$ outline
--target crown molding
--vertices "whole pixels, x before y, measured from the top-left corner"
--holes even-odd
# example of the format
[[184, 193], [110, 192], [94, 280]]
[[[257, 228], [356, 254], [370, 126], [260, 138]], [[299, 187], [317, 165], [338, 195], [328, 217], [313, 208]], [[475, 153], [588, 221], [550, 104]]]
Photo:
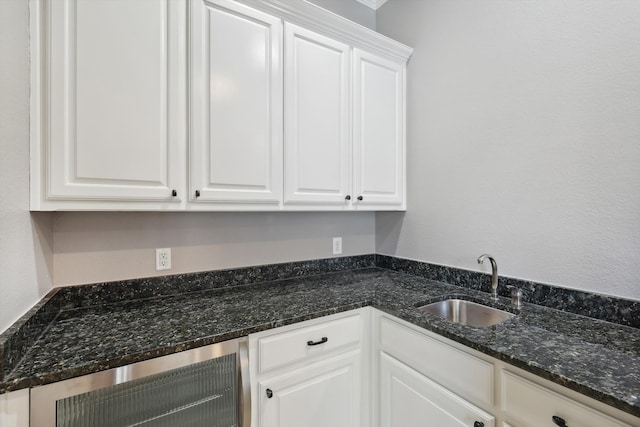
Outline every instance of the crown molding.
[[371, 8], [372, 9], [376, 10], [382, 6], [383, 4], [387, 2], [387, 0], [355, 0], [362, 4]]
[[[406, 62], [413, 52], [412, 48], [338, 15], [328, 11], [312, 3], [302, 0], [234, 0], [237, 2], [278, 17], [289, 22], [358, 48], [400, 61]], [[387, 0], [366, 0], [381, 3]]]

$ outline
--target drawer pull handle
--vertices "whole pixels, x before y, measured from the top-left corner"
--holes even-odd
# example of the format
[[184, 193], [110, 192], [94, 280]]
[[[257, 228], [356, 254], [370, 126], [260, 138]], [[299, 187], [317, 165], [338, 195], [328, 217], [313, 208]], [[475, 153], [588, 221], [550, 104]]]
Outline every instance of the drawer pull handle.
[[322, 337], [322, 339], [318, 341], [315, 342], [310, 340], [311, 341], [307, 341], [307, 345], [310, 346], [314, 346], [322, 344], [327, 342], [328, 340], [328, 338], [326, 337]]
[[484, 423], [480, 421], [475, 421], [473, 427], [484, 427]]
[[564, 427], [568, 427], [568, 426], [563, 418], [556, 416], [552, 416], [552, 420], [557, 426]]
[[266, 394], [267, 398], [271, 399], [273, 397], [273, 393], [271, 389], [267, 388], [266, 390]]

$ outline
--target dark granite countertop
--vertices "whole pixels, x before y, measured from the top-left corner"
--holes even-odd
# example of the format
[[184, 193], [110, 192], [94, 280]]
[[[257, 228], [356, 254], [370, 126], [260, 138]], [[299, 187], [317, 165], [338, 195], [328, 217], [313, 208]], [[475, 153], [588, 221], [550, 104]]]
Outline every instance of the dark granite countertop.
[[[49, 383], [250, 334], [271, 328], [356, 308], [371, 306], [620, 409], [640, 417], [640, 329], [526, 303], [515, 318], [490, 328], [474, 328], [445, 321], [417, 310], [416, 306], [452, 296], [457, 296], [494, 306], [487, 293], [446, 284], [398, 272], [374, 267], [165, 296], [61, 310], [12, 370], [0, 382], [0, 393]], [[501, 303], [508, 304], [508, 299], [502, 298]]]

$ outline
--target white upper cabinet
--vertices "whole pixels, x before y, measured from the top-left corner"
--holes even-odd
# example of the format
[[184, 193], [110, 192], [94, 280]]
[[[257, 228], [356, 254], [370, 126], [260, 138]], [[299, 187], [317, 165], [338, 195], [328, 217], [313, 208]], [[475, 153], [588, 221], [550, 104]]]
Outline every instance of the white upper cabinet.
[[351, 185], [350, 166], [350, 49], [348, 45], [291, 24], [285, 24], [285, 33], [285, 204], [316, 204], [326, 206], [343, 206]]
[[39, 209], [61, 208], [82, 209], [95, 207], [106, 201], [155, 202], [157, 208], [178, 204], [182, 196], [183, 181], [181, 145], [185, 135], [183, 123], [185, 117], [183, 61], [185, 46], [181, 44], [186, 23], [184, 3], [167, 0], [129, 0], [125, 2], [89, 0], [57, 0], [53, 2], [31, 1], [32, 20], [44, 25], [32, 25], [33, 78], [35, 83], [32, 87], [32, 143], [33, 173], [32, 208]]
[[282, 118], [283, 100], [281, 55], [282, 35], [282, 24], [280, 19], [228, 0], [194, 0], [190, 5], [190, 98], [190, 200], [198, 202], [217, 202], [221, 204], [256, 203], [279, 207], [282, 191]]
[[354, 48], [353, 97], [353, 193], [355, 197], [355, 206], [360, 208], [395, 209], [405, 209], [405, 63], [388, 59]]
[[405, 210], [405, 66], [412, 49], [302, 0], [31, 0], [31, 210], [225, 210], [229, 211], [322, 210]]
[[285, 24], [285, 208], [378, 210], [405, 210], [405, 63], [388, 59], [347, 45], [291, 24]]

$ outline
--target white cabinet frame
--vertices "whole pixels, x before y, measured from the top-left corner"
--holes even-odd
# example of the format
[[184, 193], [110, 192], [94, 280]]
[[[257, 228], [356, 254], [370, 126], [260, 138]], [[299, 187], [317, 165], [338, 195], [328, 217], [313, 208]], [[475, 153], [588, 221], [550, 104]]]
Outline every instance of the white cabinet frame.
[[212, 202], [242, 209], [242, 205], [261, 204], [264, 209], [279, 209], [282, 196], [282, 113], [283, 106], [282, 84], [282, 23], [280, 19], [229, 0], [193, 0], [190, 4], [190, 105], [189, 166], [190, 182], [189, 201], [197, 203]]
[[340, 208], [348, 205], [346, 198], [350, 193], [351, 183], [351, 125], [350, 92], [351, 48], [345, 44], [295, 25], [285, 23], [285, 205], [305, 204]]
[[406, 90], [406, 66], [404, 62], [395, 61], [358, 49], [353, 49], [353, 184], [354, 206], [358, 209], [393, 209], [402, 210], [406, 209], [406, 154], [405, 128]]
[[[53, 3], [42, 0], [30, 0], [30, 17], [32, 68], [31, 73], [31, 209], [47, 210], [65, 205], [70, 209], [94, 209], [98, 206], [148, 206], [157, 209], [172, 209], [178, 207], [184, 195], [184, 178], [183, 173], [186, 106], [185, 89], [186, 73], [185, 58], [186, 4], [170, 0], [135, 1], [117, 4], [127, 8], [129, 20], [122, 22], [115, 4], [90, 2], [85, 0], [60, 0]], [[137, 66], [134, 71], [118, 62], [123, 57], [130, 58]], [[138, 19], [148, 14], [147, 27], [135, 24]], [[121, 23], [117, 30], [102, 30], [117, 21]], [[133, 87], [140, 92], [135, 98], [129, 96]]]
[[[630, 427], [640, 426], [640, 419], [596, 400], [494, 358], [464, 345], [373, 308], [372, 327], [373, 346], [372, 367], [373, 387], [376, 391], [371, 402], [372, 427], [386, 427], [385, 420], [389, 420], [389, 403], [381, 400], [388, 397], [388, 379], [380, 379], [380, 371], [388, 376], [390, 364], [383, 365], [381, 358], [386, 357], [395, 360], [405, 374], [416, 376], [411, 381], [417, 395], [423, 394], [421, 383], [431, 382], [456, 398], [448, 400], [458, 402], [472, 410], [487, 426], [492, 425], [504, 427], [530, 427], [525, 420], [529, 414], [513, 414], [520, 408], [539, 404], [532, 395], [508, 396], [508, 384], [528, 384], [529, 389], [543, 390], [548, 399], [559, 403], [563, 409], [570, 408], [580, 412], [574, 420], [594, 420], [599, 427]], [[492, 367], [490, 377], [481, 372], [485, 364]], [[550, 412], [544, 418], [552, 425], [551, 417], [554, 413]], [[487, 399], [486, 385], [490, 386], [491, 399]], [[542, 405], [547, 409], [553, 410], [550, 405]], [[394, 325], [394, 329], [388, 329], [388, 325]], [[472, 422], [464, 425], [474, 426]], [[569, 427], [576, 424], [568, 422]]]
[[[404, 122], [404, 73], [404, 67], [413, 49], [303, 0], [135, 0], [120, 2], [132, 11], [121, 33], [115, 33], [117, 13], [112, 3], [87, 0], [29, 0], [31, 41], [31, 210], [260, 211], [301, 210], [315, 211], [366, 210], [404, 210]], [[285, 156], [297, 156], [295, 152], [284, 153], [285, 114], [301, 116], [285, 104], [283, 74], [283, 21], [302, 36], [314, 33], [342, 51], [337, 128], [339, 152], [338, 185], [333, 185], [334, 176], [307, 184], [294, 181], [305, 164], [291, 166], [289, 186], [284, 184]], [[235, 14], [264, 29], [263, 36], [254, 31], [253, 40], [263, 39], [263, 76], [248, 72], [238, 76], [238, 83], [257, 83], [265, 97], [245, 111], [246, 126], [242, 126], [243, 112], [228, 117], [212, 76], [211, 37], [217, 28], [210, 28], [208, 10], [231, 16]], [[384, 85], [402, 91], [401, 100], [390, 101], [398, 112], [384, 119], [386, 129], [393, 129], [392, 152], [377, 153], [376, 144], [367, 142], [366, 134], [375, 134], [375, 127], [360, 123], [354, 136], [353, 108], [368, 121], [367, 109], [352, 105], [354, 96], [363, 98], [374, 85], [363, 85], [352, 73], [373, 64], [396, 73], [400, 81]], [[225, 71], [233, 71], [249, 57], [238, 58], [233, 51], [230, 37], [230, 50], [225, 50], [223, 41], [214, 44], [232, 63]], [[133, 59], [132, 75], [124, 72], [118, 61], [122, 52]], [[106, 81], [100, 103], [91, 103], [93, 89], [101, 90], [101, 77]], [[244, 134], [231, 145], [224, 145], [235, 128]], [[232, 102], [234, 107], [250, 105], [242, 95]], [[248, 131], [254, 123], [260, 135], [253, 138]], [[375, 117], [390, 99], [377, 103]], [[221, 125], [211, 129], [211, 116], [217, 117]], [[101, 7], [109, 12], [102, 21]], [[118, 41], [109, 45], [110, 36]], [[354, 94], [354, 83], [361, 85]]]

